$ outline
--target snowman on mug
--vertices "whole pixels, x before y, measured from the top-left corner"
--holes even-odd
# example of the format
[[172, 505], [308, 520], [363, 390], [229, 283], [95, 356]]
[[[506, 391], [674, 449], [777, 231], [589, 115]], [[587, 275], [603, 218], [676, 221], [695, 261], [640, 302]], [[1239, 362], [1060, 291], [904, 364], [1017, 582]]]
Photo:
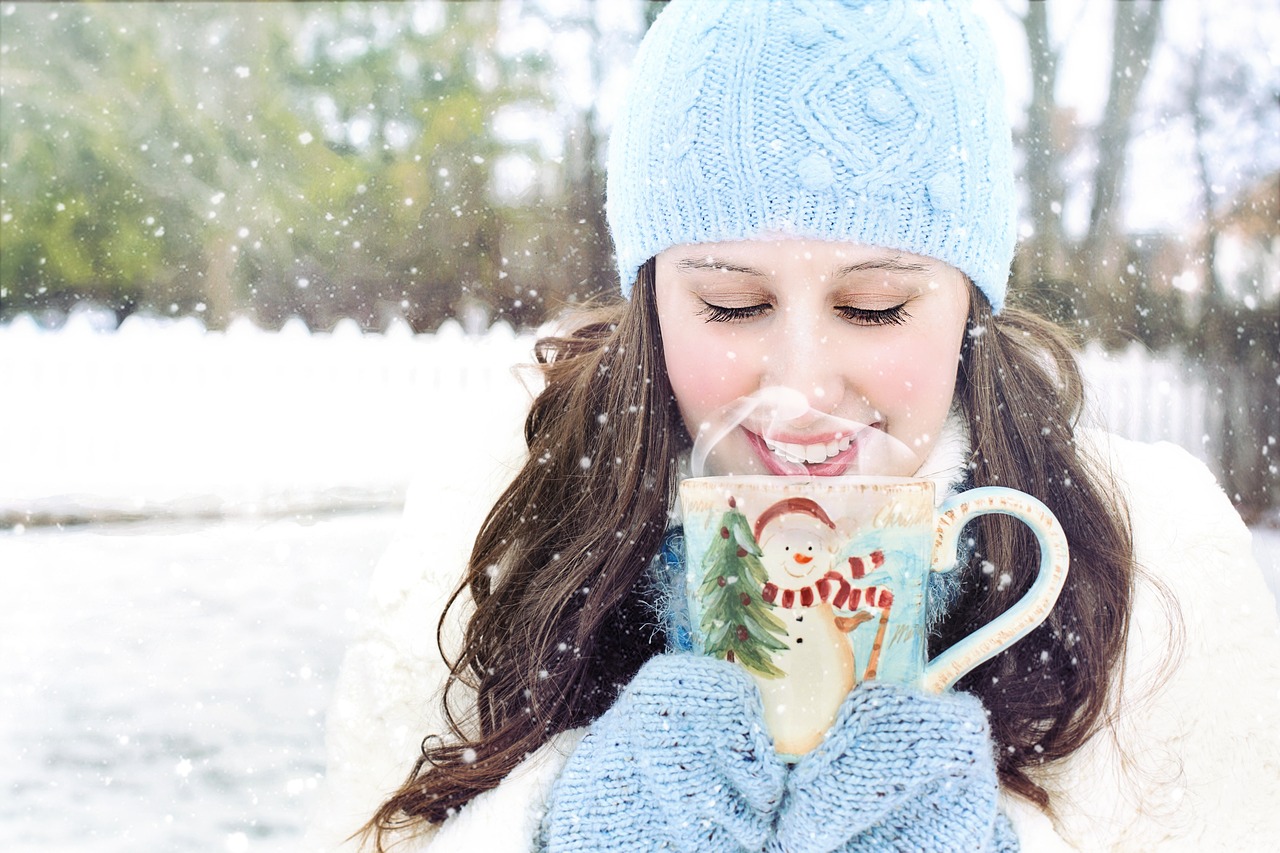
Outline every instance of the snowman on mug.
[[801, 754], [815, 747], [845, 696], [859, 680], [853, 645], [845, 635], [879, 616], [880, 633], [861, 678], [873, 678], [893, 595], [884, 589], [877, 599], [862, 594], [866, 591], [852, 587], [837, 561], [840, 542], [834, 522], [816, 501], [802, 497], [790, 497], [768, 507], [755, 522], [754, 533], [768, 578], [762, 590], [763, 600], [779, 608], [777, 614], [786, 627], [785, 650], [774, 654], [771, 662], [786, 675], [796, 677], [790, 682], [749, 670], [761, 691], [766, 723], [775, 736], [777, 749], [784, 754]]

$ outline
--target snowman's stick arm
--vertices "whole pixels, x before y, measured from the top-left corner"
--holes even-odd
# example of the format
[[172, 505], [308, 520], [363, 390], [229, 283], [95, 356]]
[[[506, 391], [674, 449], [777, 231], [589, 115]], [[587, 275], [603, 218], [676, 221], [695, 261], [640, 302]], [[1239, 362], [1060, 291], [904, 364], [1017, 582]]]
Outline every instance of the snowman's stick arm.
[[867, 668], [863, 676], [863, 681], [872, 680], [876, 677], [878, 665], [887, 628], [892, 601], [892, 593], [888, 590], [882, 590], [880, 596], [880, 600], [882, 605], [880, 618], [876, 636], [869, 656]]

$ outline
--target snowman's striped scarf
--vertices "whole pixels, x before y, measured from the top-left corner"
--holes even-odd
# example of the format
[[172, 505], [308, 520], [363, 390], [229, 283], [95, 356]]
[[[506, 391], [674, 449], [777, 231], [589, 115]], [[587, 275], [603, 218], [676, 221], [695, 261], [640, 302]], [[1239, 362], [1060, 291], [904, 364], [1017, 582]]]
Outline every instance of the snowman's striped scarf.
[[782, 588], [772, 582], [767, 582], [762, 589], [762, 597], [765, 601], [785, 608], [808, 607], [829, 601], [836, 609], [855, 610], [861, 607], [886, 607], [892, 600], [892, 592], [874, 585], [866, 587], [854, 587], [850, 581], [864, 578], [869, 563], [872, 571], [884, 563], [883, 551], [876, 550], [867, 558], [849, 557], [851, 579], [834, 570], [830, 571], [813, 583], [795, 588]]

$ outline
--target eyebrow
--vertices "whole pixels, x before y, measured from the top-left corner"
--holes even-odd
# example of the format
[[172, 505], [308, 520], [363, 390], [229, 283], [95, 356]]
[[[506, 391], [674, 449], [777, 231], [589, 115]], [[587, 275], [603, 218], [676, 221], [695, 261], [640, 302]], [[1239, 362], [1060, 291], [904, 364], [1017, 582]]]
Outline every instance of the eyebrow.
[[887, 259], [876, 259], [864, 261], [840, 267], [836, 271], [834, 277], [839, 278], [850, 274], [869, 271], [881, 271], [901, 273], [926, 273], [930, 272], [929, 268], [923, 264], [903, 260], [898, 257]]
[[743, 266], [715, 259], [714, 257], [708, 257], [682, 259], [675, 265], [681, 270], [705, 270], [729, 272], [761, 277], [766, 275], [756, 268]]

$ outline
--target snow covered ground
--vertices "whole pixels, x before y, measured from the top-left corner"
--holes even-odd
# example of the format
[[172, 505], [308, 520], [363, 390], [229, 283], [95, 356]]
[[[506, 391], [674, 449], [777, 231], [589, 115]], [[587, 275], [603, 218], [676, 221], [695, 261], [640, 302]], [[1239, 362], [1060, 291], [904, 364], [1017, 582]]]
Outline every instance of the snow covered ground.
[[398, 511], [330, 517], [124, 524], [0, 533], [0, 788], [0, 849], [8, 851], [253, 851], [293, 849], [301, 836], [324, 765], [324, 711], [375, 561], [400, 523]]
[[[67, 331], [52, 335], [30, 327], [0, 329], [0, 670], [0, 851], [278, 851], [297, 846], [323, 774], [325, 712], [346, 641], [351, 637], [374, 564], [398, 530], [418, 527], [424, 518], [402, 518], [398, 507], [413, 484], [418, 510], [440, 524], [454, 508], [433, 497], [435, 485], [469, 476], [469, 460], [510, 443], [526, 393], [510, 366], [528, 357], [530, 340], [502, 330], [484, 339], [467, 339], [454, 327], [437, 336], [362, 336], [352, 328], [316, 336], [296, 327], [275, 337], [242, 326], [224, 335], [138, 318], [122, 334], [98, 334], [84, 315]], [[1273, 591], [1280, 595], [1280, 530], [1257, 530], [1254, 545]], [[1187, 394], [1167, 382], [1161, 398], [1184, 409]]]
[[528, 393], [510, 367], [529, 358], [532, 342], [505, 329], [476, 340], [452, 325], [433, 336], [364, 336], [349, 326], [316, 336], [295, 324], [275, 336], [241, 324], [224, 334], [208, 334], [192, 322], [132, 318], [120, 332], [99, 332], [91, 314], [79, 313], [56, 334], [25, 320], [0, 330], [0, 851], [280, 851], [297, 849], [324, 771], [324, 718], [344, 649], [356, 624], [375, 563], [402, 524], [401, 507], [413, 483], [427, 512], [446, 514], [452, 508], [432, 499], [436, 482], [457, 482], [484, 450], [511, 445]]

